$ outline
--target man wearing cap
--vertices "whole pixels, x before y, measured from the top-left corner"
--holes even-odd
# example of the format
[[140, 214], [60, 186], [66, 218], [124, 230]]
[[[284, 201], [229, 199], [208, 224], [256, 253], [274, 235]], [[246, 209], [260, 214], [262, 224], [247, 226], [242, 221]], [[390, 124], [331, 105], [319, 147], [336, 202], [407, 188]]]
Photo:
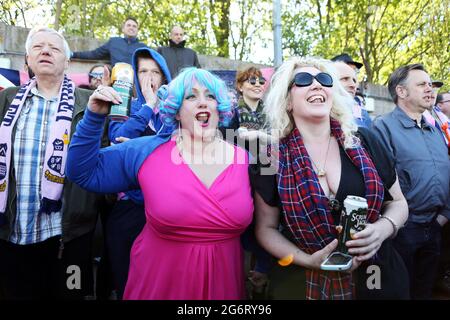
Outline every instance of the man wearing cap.
[[339, 74], [339, 78], [341, 83], [344, 87], [347, 92], [354, 98], [355, 102], [353, 106], [352, 111], [356, 124], [360, 127], [365, 127], [370, 128], [372, 122], [370, 117], [367, 111], [363, 107], [362, 101], [358, 98], [356, 96], [358, 86], [357, 77], [357, 71], [362, 67], [362, 63], [354, 61], [348, 54], [344, 53], [330, 59], [335, 62], [335, 66]]

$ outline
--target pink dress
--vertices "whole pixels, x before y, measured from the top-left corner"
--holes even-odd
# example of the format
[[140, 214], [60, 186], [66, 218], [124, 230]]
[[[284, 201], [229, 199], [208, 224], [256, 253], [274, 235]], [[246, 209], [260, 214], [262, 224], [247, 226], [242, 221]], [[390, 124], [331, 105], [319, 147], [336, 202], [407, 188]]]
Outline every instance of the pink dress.
[[230, 165], [218, 176], [208, 190], [177, 153], [174, 141], [170, 141], [158, 147], [144, 162], [139, 172], [138, 177], [145, 201], [146, 225], [135, 241], [131, 252], [129, 274], [124, 296], [126, 300], [147, 299], [181, 299], [185, 300], [196, 299], [245, 299], [244, 280], [243, 252], [240, 241], [240, 236], [252, 221], [253, 204], [248, 173], [248, 157], [242, 149], [235, 147], [234, 163]]

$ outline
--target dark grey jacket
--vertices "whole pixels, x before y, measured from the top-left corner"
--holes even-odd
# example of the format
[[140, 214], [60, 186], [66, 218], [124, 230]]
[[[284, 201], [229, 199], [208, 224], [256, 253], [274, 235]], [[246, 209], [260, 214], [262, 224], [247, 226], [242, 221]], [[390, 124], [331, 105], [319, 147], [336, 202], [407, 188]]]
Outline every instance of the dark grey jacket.
[[169, 47], [160, 47], [156, 50], [165, 58], [171, 74], [173, 79], [183, 68], [194, 66], [201, 69], [196, 52], [194, 50], [184, 47], [186, 42], [187, 41], [182, 41], [177, 45], [171, 40], [169, 40]]
[[[85, 234], [94, 229], [96, 222], [98, 210], [98, 206], [103, 198], [102, 196], [92, 193], [86, 191], [77, 185], [65, 179], [63, 193], [62, 222], [62, 240], [66, 242]], [[6, 209], [6, 217], [9, 223], [0, 227], [0, 239], [9, 240], [16, 215], [16, 205], [17, 195], [14, 162], [14, 152], [13, 150], [11, 160], [12, 170], [10, 170], [7, 208]], [[82, 118], [90, 95], [93, 91], [76, 88], [74, 93], [75, 97], [75, 101], [73, 117], [71, 128], [71, 136], [75, 131], [76, 125]], [[10, 87], [0, 92], [0, 123], [2, 122], [6, 112], [20, 87]], [[16, 127], [13, 128], [13, 138], [15, 135]]]

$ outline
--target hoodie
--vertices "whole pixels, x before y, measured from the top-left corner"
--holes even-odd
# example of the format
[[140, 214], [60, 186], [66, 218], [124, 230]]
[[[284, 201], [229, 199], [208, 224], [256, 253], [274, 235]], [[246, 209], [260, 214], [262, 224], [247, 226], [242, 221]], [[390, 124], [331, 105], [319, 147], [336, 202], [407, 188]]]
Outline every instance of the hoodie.
[[[148, 51], [153, 59], [158, 65], [166, 78], [166, 82], [162, 84], [170, 82], [172, 78], [164, 58], [157, 51], [147, 48], [139, 48], [134, 53], [132, 59], [132, 65], [134, 72], [134, 85], [137, 97], [132, 100], [130, 108], [130, 117], [125, 121], [110, 121], [109, 126], [108, 135], [110, 140], [113, 144], [117, 143], [116, 138], [121, 137], [125, 137], [131, 139], [143, 136], [149, 136], [159, 134], [171, 133], [174, 129], [166, 125], [162, 122], [158, 113], [154, 113], [153, 109], [146, 104], [145, 99], [142, 93], [139, 82], [137, 72], [138, 68], [137, 61], [137, 53], [144, 51]], [[143, 203], [143, 198], [140, 190], [135, 190], [126, 193], [126, 199], [130, 199], [138, 203]]]

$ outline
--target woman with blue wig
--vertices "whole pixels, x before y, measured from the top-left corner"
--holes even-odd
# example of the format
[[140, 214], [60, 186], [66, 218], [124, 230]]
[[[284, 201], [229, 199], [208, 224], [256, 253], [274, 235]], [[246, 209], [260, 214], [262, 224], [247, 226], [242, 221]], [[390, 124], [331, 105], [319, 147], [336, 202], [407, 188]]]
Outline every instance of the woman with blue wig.
[[144, 194], [146, 225], [134, 243], [130, 258], [130, 269], [123, 299], [245, 299], [243, 255], [240, 236], [252, 220], [253, 204], [248, 173], [248, 157], [245, 151], [218, 138], [216, 133], [218, 125], [226, 125], [232, 115], [226, 87], [222, 81], [207, 71], [189, 67], [168, 85], [161, 87], [158, 93], [161, 98], [160, 109], [162, 120], [167, 124], [179, 128], [172, 135], [168, 134], [137, 138], [118, 145], [101, 149], [98, 143], [102, 134], [103, 124], [111, 103], [120, 103], [120, 96], [110, 87], [101, 86], [90, 98], [86, 112], [73, 137], [68, 153], [67, 176], [82, 187], [97, 192], [109, 193], [140, 188]]

